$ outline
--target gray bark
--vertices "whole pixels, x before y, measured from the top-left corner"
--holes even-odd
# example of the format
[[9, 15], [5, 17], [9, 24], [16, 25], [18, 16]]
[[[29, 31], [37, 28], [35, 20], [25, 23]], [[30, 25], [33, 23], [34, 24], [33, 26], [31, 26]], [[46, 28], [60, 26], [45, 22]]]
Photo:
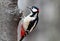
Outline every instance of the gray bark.
[[17, 6], [16, 2], [18, 1], [5, 0], [0, 0], [0, 41], [17, 41], [17, 27], [18, 21], [21, 20], [17, 17], [19, 17], [18, 9], [17, 11], [16, 7], [17, 9], [16, 5]]

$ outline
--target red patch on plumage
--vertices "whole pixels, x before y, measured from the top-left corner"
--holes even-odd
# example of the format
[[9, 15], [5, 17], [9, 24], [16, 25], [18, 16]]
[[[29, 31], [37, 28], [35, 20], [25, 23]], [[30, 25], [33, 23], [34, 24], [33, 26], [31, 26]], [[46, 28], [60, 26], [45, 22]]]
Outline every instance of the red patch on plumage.
[[39, 9], [37, 11], [39, 14]]
[[23, 27], [23, 23], [21, 26], [21, 36], [22, 38], [25, 34], [25, 31]]

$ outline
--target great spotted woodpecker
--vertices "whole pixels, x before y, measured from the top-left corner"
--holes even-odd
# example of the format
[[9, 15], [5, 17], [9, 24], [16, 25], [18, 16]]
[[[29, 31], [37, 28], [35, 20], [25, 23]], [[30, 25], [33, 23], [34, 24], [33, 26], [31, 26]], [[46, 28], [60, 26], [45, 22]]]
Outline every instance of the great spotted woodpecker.
[[23, 18], [21, 25], [21, 31], [18, 32], [20, 32], [20, 36], [18, 37], [22, 37], [17, 41], [22, 41], [24, 37], [30, 33], [36, 26], [38, 22], [39, 18], [38, 16], [39, 12], [39, 8], [35, 7], [37, 6], [31, 6], [33, 7], [29, 8], [30, 10], [30, 14]]

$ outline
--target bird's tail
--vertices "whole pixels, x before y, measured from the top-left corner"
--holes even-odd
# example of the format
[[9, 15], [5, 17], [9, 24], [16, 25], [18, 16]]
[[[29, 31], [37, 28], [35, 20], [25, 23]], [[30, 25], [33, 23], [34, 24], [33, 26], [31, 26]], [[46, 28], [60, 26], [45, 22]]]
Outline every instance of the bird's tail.
[[21, 38], [20, 41], [22, 41], [25, 36]]

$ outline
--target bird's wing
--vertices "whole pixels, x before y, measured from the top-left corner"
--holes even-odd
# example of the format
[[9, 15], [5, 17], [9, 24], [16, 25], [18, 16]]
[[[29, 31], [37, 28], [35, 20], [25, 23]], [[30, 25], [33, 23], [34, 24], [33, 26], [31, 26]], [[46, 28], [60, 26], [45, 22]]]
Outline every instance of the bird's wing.
[[38, 22], [38, 18], [34, 19], [36, 20], [30, 21], [30, 22], [27, 29], [28, 30], [31, 32], [36, 26]]
[[36, 19], [37, 20], [35, 25], [33, 29], [37, 26], [39, 20], [38, 16]]
[[36, 21], [30, 30], [30, 32], [34, 29], [37, 22], [38, 21]]

